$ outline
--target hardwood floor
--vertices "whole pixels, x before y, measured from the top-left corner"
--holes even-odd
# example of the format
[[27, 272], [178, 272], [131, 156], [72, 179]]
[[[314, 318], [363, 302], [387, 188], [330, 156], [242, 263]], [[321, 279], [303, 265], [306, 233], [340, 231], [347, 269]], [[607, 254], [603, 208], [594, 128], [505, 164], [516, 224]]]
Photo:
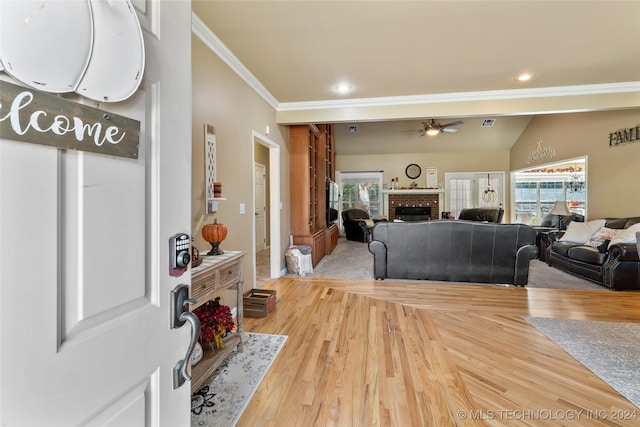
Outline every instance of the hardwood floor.
[[262, 288], [272, 280], [270, 277], [270, 247], [256, 253], [256, 279], [255, 288]]
[[334, 279], [282, 277], [266, 287], [277, 290], [277, 309], [266, 318], [245, 318], [245, 331], [288, 335], [288, 339], [239, 421], [238, 426], [471, 426], [489, 425], [528, 426], [561, 425], [573, 426], [640, 425], [640, 410], [524, 320], [524, 316], [640, 323], [640, 293], [515, 288], [490, 286], [381, 281], [350, 281]]

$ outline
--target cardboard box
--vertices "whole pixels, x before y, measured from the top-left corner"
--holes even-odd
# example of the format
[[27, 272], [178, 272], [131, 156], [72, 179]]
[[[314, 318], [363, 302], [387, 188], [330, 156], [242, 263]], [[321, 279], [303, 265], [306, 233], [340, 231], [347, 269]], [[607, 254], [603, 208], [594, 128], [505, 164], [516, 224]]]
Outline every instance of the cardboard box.
[[253, 289], [244, 294], [243, 301], [243, 312], [245, 316], [260, 317], [265, 317], [275, 309], [276, 301], [276, 290], [260, 289]]

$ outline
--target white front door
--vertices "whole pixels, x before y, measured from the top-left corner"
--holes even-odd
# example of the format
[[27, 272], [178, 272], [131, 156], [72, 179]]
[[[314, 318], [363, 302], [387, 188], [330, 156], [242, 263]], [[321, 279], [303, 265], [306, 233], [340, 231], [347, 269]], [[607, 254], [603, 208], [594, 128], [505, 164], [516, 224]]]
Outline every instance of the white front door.
[[254, 165], [255, 187], [255, 210], [254, 214], [255, 220], [255, 229], [256, 253], [266, 249], [266, 169], [264, 165], [256, 163]]
[[60, 426], [83, 425], [120, 426], [186, 426], [190, 424], [190, 382], [174, 390], [171, 370], [185, 355], [190, 331], [188, 324], [178, 329], [170, 329], [169, 293], [176, 285], [191, 283], [188, 270], [181, 278], [169, 275], [169, 239], [174, 233], [190, 231], [191, 105], [191, 14], [190, 3], [157, 1], [139, 2], [145, 9], [139, 12], [146, 47], [146, 67], [142, 86], [128, 101], [99, 105], [99, 109], [135, 119], [141, 122], [139, 158], [134, 160], [0, 139], [0, 426]]

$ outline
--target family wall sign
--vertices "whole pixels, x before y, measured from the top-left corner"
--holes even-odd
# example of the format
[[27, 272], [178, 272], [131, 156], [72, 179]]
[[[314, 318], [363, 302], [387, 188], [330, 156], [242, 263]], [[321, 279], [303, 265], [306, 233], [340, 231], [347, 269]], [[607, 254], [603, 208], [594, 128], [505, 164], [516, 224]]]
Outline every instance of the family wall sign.
[[640, 140], [640, 124], [638, 124], [634, 127], [626, 128], [610, 132], [609, 137], [609, 146], [614, 147], [626, 144], [637, 142]]
[[63, 149], [71, 149], [134, 159], [138, 158], [140, 128], [140, 122], [132, 119], [73, 102], [57, 96], [44, 93], [0, 80], [0, 138], [55, 147]]

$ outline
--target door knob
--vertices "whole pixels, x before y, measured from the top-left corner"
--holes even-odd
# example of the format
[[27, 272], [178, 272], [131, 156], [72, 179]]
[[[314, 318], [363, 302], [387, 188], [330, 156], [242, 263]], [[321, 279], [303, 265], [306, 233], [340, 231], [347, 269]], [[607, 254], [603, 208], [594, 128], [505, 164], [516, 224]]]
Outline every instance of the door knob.
[[173, 369], [173, 388], [176, 389], [180, 387], [187, 381], [191, 381], [191, 376], [187, 369], [193, 350], [198, 339], [200, 327], [199, 319], [192, 312], [188, 311], [188, 304], [196, 304], [196, 300], [188, 298], [189, 286], [181, 284], [171, 291], [171, 328], [178, 328], [188, 322], [191, 326], [191, 336], [189, 345], [184, 359], [179, 361]]

